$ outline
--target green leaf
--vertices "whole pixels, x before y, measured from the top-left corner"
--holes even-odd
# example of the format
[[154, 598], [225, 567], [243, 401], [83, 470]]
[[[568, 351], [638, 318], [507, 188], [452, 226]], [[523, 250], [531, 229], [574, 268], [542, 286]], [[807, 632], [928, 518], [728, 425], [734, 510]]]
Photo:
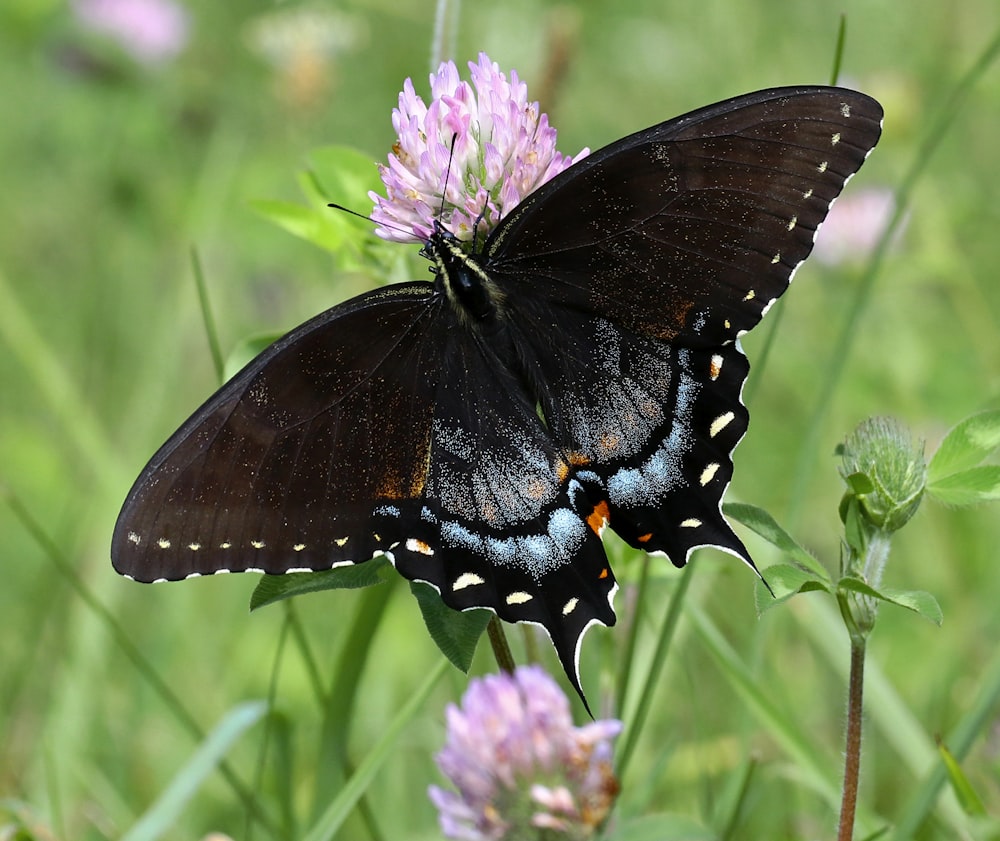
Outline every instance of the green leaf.
[[250, 336], [238, 342], [225, 360], [224, 369], [224, 381], [228, 381], [252, 360], [284, 334], [268, 332]]
[[165, 836], [171, 836], [175, 831], [186, 806], [206, 780], [215, 772], [218, 764], [248, 728], [255, 724], [266, 712], [267, 706], [263, 701], [242, 703], [226, 714], [156, 801], [121, 838], [125, 841], [150, 841]]
[[933, 456], [928, 467], [928, 478], [931, 483], [953, 474], [975, 466], [1000, 446], [1000, 410], [993, 410], [974, 415], [962, 421], [950, 430]]
[[857, 578], [848, 576], [840, 579], [837, 584], [838, 589], [850, 591], [896, 605], [912, 611], [931, 621], [937, 625], [941, 625], [943, 618], [943, 614], [939, 605], [935, 598], [927, 592], [914, 590], [900, 590], [889, 588], [876, 589]]
[[928, 592], [916, 590], [899, 590], [891, 588], [881, 588], [879, 591], [883, 600], [913, 611], [937, 625], [941, 625], [943, 621], [943, 613], [935, 597]]
[[762, 574], [771, 589], [770, 593], [763, 582], [759, 582], [755, 591], [755, 604], [758, 615], [801, 592], [819, 591], [832, 592], [831, 583], [824, 570], [823, 576], [819, 576], [798, 566], [779, 564], [767, 568]]
[[464, 673], [468, 672], [479, 639], [488, 624], [491, 615], [490, 611], [480, 609], [464, 611], [456, 611], [444, 604], [438, 592], [428, 584], [421, 582], [411, 582], [411, 590], [420, 608], [426, 626], [432, 638], [449, 661]]
[[938, 479], [928, 485], [927, 492], [943, 503], [954, 506], [966, 506], [1000, 499], [1000, 465], [984, 465], [963, 470]]
[[307, 171], [299, 174], [297, 180], [302, 191], [309, 201], [316, 223], [310, 234], [304, 238], [327, 251], [340, 257], [342, 251], [351, 251], [353, 257], [357, 257], [361, 249], [361, 243], [373, 233], [373, 224], [337, 209], [328, 207], [329, 199], [313, 172]]
[[379, 242], [374, 234], [374, 224], [366, 218], [360, 218], [326, 206], [331, 202], [341, 204], [366, 217], [371, 208], [371, 201], [368, 196], [369, 191], [377, 191], [382, 187], [377, 167], [370, 156], [353, 148], [344, 146], [326, 146], [309, 153], [311, 168], [298, 178], [300, 187], [320, 216], [323, 226], [320, 230], [321, 239], [313, 241], [342, 258], [348, 257], [355, 261], [360, 260], [366, 243]]
[[[369, 155], [352, 147], [329, 145], [312, 151], [309, 156], [312, 170], [315, 174], [318, 186], [322, 189], [325, 201], [331, 201], [348, 206], [359, 201], [369, 204], [368, 191], [379, 191], [381, 184], [377, 165]], [[364, 212], [367, 208], [355, 208], [360, 212]]]
[[981, 799], [960, 766], [959, 762], [944, 743], [938, 743], [938, 749], [945, 767], [953, 789], [962, 807], [966, 814], [976, 816], [986, 816], [987, 812]]
[[261, 607], [298, 595], [333, 589], [356, 589], [382, 583], [385, 579], [382, 569], [388, 564], [388, 559], [382, 554], [362, 563], [347, 565], [320, 572], [308, 572], [279, 575], [264, 575], [251, 595], [250, 609], [255, 610]]
[[[371, 206], [368, 191], [379, 189], [380, 183], [377, 167], [368, 155], [348, 147], [328, 146], [314, 151], [310, 156], [311, 167], [297, 175], [297, 182], [307, 200], [307, 206], [276, 200], [254, 200], [250, 205], [263, 216], [291, 233], [335, 255], [343, 268], [351, 270], [371, 269], [363, 257], [366, 249], [380, 243], [374, 232], [374, 224], [366, 218]], [[355, 210], [361, 217], [327, 207], [332, 201]]]
[[286, 201], [265, 199], [257, 199], [250, 202], [252, 208], [263, 216], [294, 235], [311, 242], [321, 244], [324, 238], [324, 224], [320, 215], [312, 208]]
[[872, 493], [875, 489], [875, 485], [869, 476], [863, 472], [855, 472], [844, 478], [845, 482], [853, 493], [860, 496]]
[[867, 540], [861, 513], [860, 500], [855, 496], [849, 494], [845, 496], [846, 504], [841, 506], [841, 515], [845, 529], [845, 540], [858, 556], [863, 556]]
[[830, 578], [822, 564], [788, 534], [767, 511], [756, 506], [742, 503], [728, 503], [723, 506], [724, 513], [752, 530], [793, 559], [798, 564], [810, 571], [817, 577], [829, 582]]

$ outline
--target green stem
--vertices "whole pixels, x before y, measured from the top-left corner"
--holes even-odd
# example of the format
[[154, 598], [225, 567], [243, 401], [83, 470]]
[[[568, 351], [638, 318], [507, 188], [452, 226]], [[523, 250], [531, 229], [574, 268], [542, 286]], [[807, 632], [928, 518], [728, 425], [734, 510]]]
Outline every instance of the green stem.
[[671, 597], [663, 623], [660, 630], [650, 667], [643, 684], [633, 717], [624, 734], [624, 740], [618, 753], [616, 776], [620, 779], [624, 779], [626, 769], [638, 744], [641, 733], [650, 712], [654, 693], [660, 676], [684, 606], [684, 597], [687, 592], [694, 574], [695, 563], [693, 558], [683, 569], [674, 592]]
[[541, 657], [537, 640], [537, 636], [533, 627], [523, 623], [519, 625], [521, 632], [521, 637], [524, 648], [526, 662], [530, 664], [537, 664], [541, 662]]
[[221, 386], [225, 381], [225, 366], [216, 326], [211, 309], [208, 292], [200, 259], [197, 249], [192, 248], [190, 254], [193, 274], [203, 320], [204, 328], [217, 379]]
[[864, 639], [853, 639], [851, 647], [851, 658], [849, 684], [848, 711], [845, 752], [845, 768], [840, 823], [837, 837], [838, 841], [852, 841], [857, 800], [860, 766], [865, 648]]
[[635, 653], [637, 648], [641, 617], [644, 606], [644, 598], [649, 583], [650, 555], [644, 553], [640, 573], [640, 577], [637, 585], [626, 638], [626, 644], [619, 671], [615, 707], [621, 716], [624, 712], [627, 699], [632, 667], [635, 661]]
[[490, 619], [487, 629], [489, 640], [499, 667], [503, 671], [509, 674], [513, 673], [516, 666], [501, 621], [494, 614]]

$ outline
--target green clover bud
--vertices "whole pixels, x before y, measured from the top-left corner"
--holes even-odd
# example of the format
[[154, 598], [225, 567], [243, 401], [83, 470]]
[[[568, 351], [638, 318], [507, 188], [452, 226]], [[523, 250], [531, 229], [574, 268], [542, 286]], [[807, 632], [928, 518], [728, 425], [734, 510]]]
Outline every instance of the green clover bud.
[[906, 429], [891, 418], [871, 418], [861, 423], [841, 446], [842, 465], [840, 472], [850, 489], [848, 493], [857, 499], [860, 513], [872, 525], [884, 532], [891, 533], [902, 527], [915, 513], [919, 506], [926, 484], [927, 469], [923, 453], [923, 441], [913, 442]]

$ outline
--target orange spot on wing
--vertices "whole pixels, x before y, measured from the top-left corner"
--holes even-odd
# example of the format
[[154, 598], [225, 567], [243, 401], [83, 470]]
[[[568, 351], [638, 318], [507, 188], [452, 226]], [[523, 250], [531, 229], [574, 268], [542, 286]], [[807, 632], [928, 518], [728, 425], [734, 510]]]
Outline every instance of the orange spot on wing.
[[588, 525], [595, 533], [599, 535], [601, 530], [608, 522], [610, 518], [610, 514], [608, 505], [606, 501], [600, 501], [593, 509], [591, 513], [586, 519]]
[[641, 543], [645, 543], [652, 539], [653, 535], [652, 533], [647, 533], [637, 537], [637, 541]]
[[565, 460], [560, 459], [556, 468], [557, 477], [560, 482], [564, 482], [569, 477], [571, 467], [580, 467], [585, 466], [590, 463], [590, 460], [585, 454], [577, 452], [571, 452], [566, 454]]
[[599, 445], [605, 452], [611, 452], [617, 449], [621, 442], [621, 436], [614, 433], [608, 433], [601, 436], [599, 440]]
[[599, 579], [602, 580], [607, 578], [609, 574], [609, 570], [606, 566], [605, 568], [603, 568], [599, 576]]
[[544, 482], [539, 479], [535, 478], [528, 483], [525, 487], [525, 493], [531, 498], [536, 500], [545, 498], [548, 494], [549, 490], [549, 486]]

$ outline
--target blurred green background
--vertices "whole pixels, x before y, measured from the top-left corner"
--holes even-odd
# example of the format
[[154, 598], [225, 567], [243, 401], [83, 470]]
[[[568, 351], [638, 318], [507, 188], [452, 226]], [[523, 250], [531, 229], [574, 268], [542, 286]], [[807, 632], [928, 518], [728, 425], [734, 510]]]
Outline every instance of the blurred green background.
[[[0, 9], [2, 228], [0, 232], [0, 482], [7, 504], [0, 506], [0, 798], [35, 815], [37, 838], [117, 839], [163, 791], [197, 745], [53, 559], [57, 553], [108, 610], [205, 731], [241, 701], [265, 697], [272, 679], [285, 731], [273, 742], [286, 752], [255, 777], [263, 728], [252, 729], [231, 755], [232, 767], [265, 804], [291, 802], [301, 828], [330, 792], [314, 789], [319, 720], [305, 660], [289, 649], [272, 673], [285, 613], [279, 607], [248, 615], [251, 575], [147, 587], [117, 578], [107, 550], [115, 516], [128, 487], [155, 449], [217, 385], [191, 269], [190, 249], [198, 249], [225, 353], [250, 334], [285, 330], [374, 282], [263, 219], [250, 207], [254, 199], [300, 200], [295, 177], [318, 146], [344, 143], [382, 161], [394, 140], [389, 116], [405, 76], [426, 96], [435, 4], [401, 0], [347, 3], [186, 3], [121, 37], [97, 29], [84, 1], [7, 0]], [[837, 389], [815, 423], [821, 384], [851, 309], [866, 260], [865, 228], [844, 224], [848, 255], [811, 260], [797, 275], [764, 376], [752, 371], [751, 429], [738, 451], [730, 497], [766, 507], [835, 570], [840, 486], [832, 449], [863, 417], [895, 415], [933, 447], [950, 425], [978, 410], [1000, 407], [1000, 173], [1000, 73], [994, 64], [966, 92], [910, 197], [906, 223], [863, 306]], [[509, 0], [464, 4], [455, 32], [459, 67], [483, 49], [505, 69], [516, 68], [560, 132], [560, 150], [573, 155], [697, 106], [761, 87], [830, 81], [840, 11], [846, 13], [848, 33], [841, 80], [881, 99], [886, 111], [884, 140], [846, 192], [891, 194], [928, 148], [929, 133], [1000, 26], [996, 0], [813, 3], [713, 0], [698, 3]], [[927, 505], [898, 538], [886, 584], [932, 591], [945, 611], [941, 629], [899, 610], [885, 609], [871, 643], [871, 680], [885, 677], [887, 697], [873, 683], [861, 798], [868, 828], [893, 822], [915, 792], [934, 746], [972, 707], [1000, 640], [1000, 527], [995, 508], [953, 511]], [[709, 825], [753, 755], [759, 764], [737, 838], [829, 838], [835, 811], [709, 651], [698, 623], [684, 620], [621, 799], [622, 815], [676, 811]], [[747, 664], [756, 686], [810, 739], [835, 786], [839, 777], [846, 636], [814, 596], [755, 618], [750, 574], [725, 556], [705, 553], [689, 597]], [[379, 835], [355, 820], [340, 837], [439, 838], [425, 785], [439, 781], [430, 758], [443, 742], [443, 704], [460, 696], [467, 678], [452, 670], [367, 792]], [[404, 586], [394, 585], [350, 723], [349, 755], [358, 763], [439, 657]], [[324, 680], [332, 681], [361, 597], [348, 591], [301, 598], [295, 606]], [[244, 838], [244, 811], [229, 785], [215, 775], [198, 792], [168, 838], [199, 838], [214, 830]], [[1000, 724], [994, 715], [963, 765], [989, 812], [1000, 812]], [[612, 666], [625, 637], [621, 628], [589, 634], [584, 652], [585, 682], [603, 713], [601, 669]], [[959, 838], [960, 809], [948, 794], [918, 838]], [[655, 590], [665, 601], [678, 573], [657, 564]], [[371, 202], [360, 193], [333, 198], [366, 214]], [[626, 586], [639, 569], [631, 555], [615, 566]], [[654, 600], [644, 621], [647, 647], [660, 620]], [[778, 557], [747, 536], [760, 566]], [[744, 340], [752, 362], [760, 356], [764, 335]], [[493, 668], [481, 650], [474, 671]]]

